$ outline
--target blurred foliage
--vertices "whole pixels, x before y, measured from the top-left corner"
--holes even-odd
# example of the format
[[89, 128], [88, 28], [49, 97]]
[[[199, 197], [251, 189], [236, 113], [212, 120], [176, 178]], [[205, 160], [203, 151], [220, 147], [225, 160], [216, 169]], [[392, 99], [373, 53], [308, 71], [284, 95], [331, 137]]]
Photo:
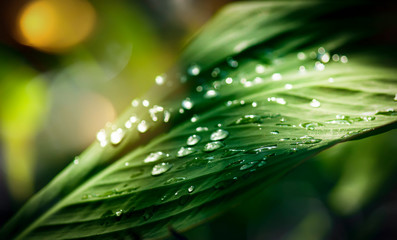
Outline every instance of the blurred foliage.
[[[0, 207], [2, 217], [0, 223], [4, 223], [27, 198], [42, 187], [60, 170], [93, 141], [96, 133], [106, 122], [114, 120], [116, 115], [125, 109], [131, 98], [142, 95], [154, 82], [155, 76], [167, 70], [175, 61], [178, 54], [177, 50], [188, 37], [219, 7], [228, 1], [204, 1], [200, 3], [177, 1], [161, 3], [155, 1], [133, 2], [123, 0], [111, 1], [89, 1], [95, 11], [96, 22], [91, 33], [86, 38], [59, 52], [48, 52], [24, 46], [14, 37], [18, 19], [8, 18], [4, 21], [8, 26], [2, 30], [0, 42], [0, 139], [1, 182], [8, 185], [0, 185], [1, 196]], [[397, 198], [393, 193], [397, 186], [393, 173], [396, 169], [396, 130], [381, 135], [338, 146], [319, 155], [287, 176], [284, 180], [261, 192], [258, 197], [242, 204], [214, 221], [184, 233], [190, 239], [386, 239], [397, 235], [391, 224], [397, 219], [395, 210]], [[1, 3], [2, 11], [7, 11], [11, 5], [19, 12], [28, 1], [20, 1], [19, 5], [15, 3]], [[388, 38], [396, 39], [392, 30], [384, 38], [385, 42]]]

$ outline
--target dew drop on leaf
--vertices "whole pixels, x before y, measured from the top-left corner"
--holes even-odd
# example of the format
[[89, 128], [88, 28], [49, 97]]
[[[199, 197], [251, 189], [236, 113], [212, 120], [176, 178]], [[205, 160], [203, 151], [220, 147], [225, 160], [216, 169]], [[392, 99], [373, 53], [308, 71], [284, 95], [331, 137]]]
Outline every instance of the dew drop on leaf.
[[158, 164], [153, 166], [151, 174], [153, 175], [151, 176], [156, 176], [164, 173], [168, 171], [172, 168], [173, 165], [169, 163], [165, 162]]
[[204, 152], [211, 152], [223, 147], [224, 145], [223, 143], [219, 141], [214, 141], [216, 142], [210, 142], [205, 145], [203, 149]]
[[194, 191], [195, 187], [193, 185], [188, 188], [188, 192], [191, 193]]
[[200, 74], [201, 69], [199, 65], [194, 64], [192, 65], [188, 68], [187, 73], [192, 76], [196, 76]]
[[218, 93], [216, 91], [211, 89], [212, 90], [209, 90], [205, 93], [204, 98], [208, 98], [207, 99], [216, 97]]
[[143, 120], [138, 124], [137, 128], [138, 132], [143, 133], [145, 133], [148, 129], [149, 127], [145, 120]]
[[149, 154], [144, 160], [145, 163], [154, 162], [160, 160], [160, 159], [164, 159], [166, 156], [166, 154], [160, 151], [156, 152], [154, 152]]
[[194, 105], [192, 101], [191, 102], [190, 98], [186, 98], [186, 99], [182, 101], [182, 107], [185, 109], [190, 110], [193, 106]]
[[255, 164], [255, 162], [250, 162], [248, 163], [247, 163], [241, 166], [240, 169], [241, 171], [246, 170], [254, 166]]
[[98, 141], [99, 142], [101, 147], [105, 147], [107, 144], [108, 143], [106, 137], [107, 139], [106, 131], [103, 129], [102, 129], [97, 133], [96, 137]]
[[184, 157], [191, 154], [195, 152], [196, 151], [192, 148], [188, 147], [182, 147], [178, 150], [177, 155], [179, 157]]
[[201, 139], [201, 137], [195, 134], [190, 136], [189, 136], [187, 140], [187, 145], [192, 146], [197, 144]]
[[316, 99], [312, 99], [311, 103], [310, 101], [310, 106], [315, 107], [315, 108], [320, 107], [321, 103], [317, 100]]
[[211, 134], [210, 139], [210, 140], [215, 141], [222, 140], [228, 137], [229, 136], [229, 132], [225, 130], [221, 129], [219, 129], [215, 131]]
[[114, 145], [116, 145], [120, 143], [124, 137], [125, 133], [123, 129], [119, 128], [117, 129], [111, 133], [110, 138], [110, 142]]

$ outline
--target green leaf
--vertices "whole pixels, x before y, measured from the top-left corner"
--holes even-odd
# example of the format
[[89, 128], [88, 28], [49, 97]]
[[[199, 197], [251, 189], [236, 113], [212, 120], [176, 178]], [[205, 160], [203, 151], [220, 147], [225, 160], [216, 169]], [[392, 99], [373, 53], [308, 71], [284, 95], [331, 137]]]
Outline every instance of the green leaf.
[[356, 23], [367, 18], [348, 15], [334, 19], [333, 12], [349, 11], [349, 6], [289, 3], [246, 3], [235, 5], [224, 11], [197, 36], [185, 50], [180, 64], [164, 76], [159, 86], [154, 87], [144, 100], [133, 100], [132, 108], [127, 110], [116, 123], [101, 131], [97, 141], [26, 204], [14, 218], [1, 230], [1, 235], [8, 238], [95, 239], [124, 238], [158, 238], [168, 235], [168, 227], [181, 231], [218, 214], [276, 180], [311, 156], [337, 143], [373, 134], [396, 127], [396, 70], [383, 62], [389, 61], [377, 51], [372, 52], [354, 51], [357, 42], [366, 34], [372, 33], [370, 26], [356, 27]]

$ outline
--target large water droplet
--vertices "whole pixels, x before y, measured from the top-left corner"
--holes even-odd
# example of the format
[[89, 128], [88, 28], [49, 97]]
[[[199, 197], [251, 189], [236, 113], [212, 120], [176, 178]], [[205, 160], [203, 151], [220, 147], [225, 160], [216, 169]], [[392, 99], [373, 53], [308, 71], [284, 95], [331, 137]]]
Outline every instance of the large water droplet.
[[138, 124], [137, 128], [138, 132], [143, 133], [145, 133], [148, 129], [149, 127], [145, 120], [143, 120]]
[[216, 142], [210, 142], [205, 145], [203, 149], [203, 151], [208, 152], [214, 151], [218, 149], [223, 147], [224, 145], [223, 143], [219, 141], [214, 141]]
[[194, 135], [189, 136], [187, 140], [187, 145], [192, 146], [197, 144], [201, 139], [201, 137], [197, 135], [194, 134]]
[[186, 99], [182, 101], [182, 107], [188, 110], [190, 110], [193, 106], [193, 102], [189, 99], [191, 98], [186, 98]]
[[211, 134], [210, 139], [210, 140], [215, 141], [222, 140], [228, 137], [229, 133], [228, 131], [221, 129], [219, 129], [215, 131]]
[[123, 129], [119, 128], [118, 129], [112, 132], [110, 136], [110, 142], [114, 145], [116, 145], [120, 143], [124, 137], [125, 133]]
[[144, 160], [145, 163], [153, 162], [157, 161], [161, 159], [164, 159], [167, 155], [164, 153], [160, 151], [156, 152], [154, 152], [149, 154]]
[[179, 157], [183, 157], [191, 154], [195, 152], [196, 151], [192, 148], [188, 147], [182, 147], [178, 150], [177, 155]]
[[165, 162], [158, 164], [153, 166], [151, 174], [154, 176], [156, 176], [164, 173], [168, 171], [172, 168], [173, 165], [169, 163]]

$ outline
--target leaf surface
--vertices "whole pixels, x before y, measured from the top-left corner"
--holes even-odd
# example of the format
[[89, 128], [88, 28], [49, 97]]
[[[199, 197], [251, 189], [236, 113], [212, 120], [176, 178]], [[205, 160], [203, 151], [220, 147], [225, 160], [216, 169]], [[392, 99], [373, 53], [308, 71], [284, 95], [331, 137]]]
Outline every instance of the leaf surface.
[[[2, 230], [2, 236], [35, 239], [45, 238], [58, 239], [160, 238], [167, 235], [169, 227], [181, 231], [221, 212], [274, 181], [309, 157], [337, 143], [387, 130], [396, 126], [396, 72], [394, 68], [379, 63], [386, 60], [375, 53], [362, 54], [358, 51], [342, 52], [346, 47], [370, 30], [362, 28], [352, 29], [357, 17], [334, 20], [319, 18], [338, 9], [337, 5], [277, 3], [248, 3], [235, 5], [222, 12], [195, 38], [182, 55], [180, 65], [163, 76], [160, 86], [155, 87], [144, 99], [132, 101], [133, 106], [124, 113], [115, 124], [110, 125], [99, 134], [98, 141], [77, 158], [46, 187], [28, 202], [21, 210]], [[346, 23], [332, 34], [324, 35], [330, 29], [341, 22]]]

